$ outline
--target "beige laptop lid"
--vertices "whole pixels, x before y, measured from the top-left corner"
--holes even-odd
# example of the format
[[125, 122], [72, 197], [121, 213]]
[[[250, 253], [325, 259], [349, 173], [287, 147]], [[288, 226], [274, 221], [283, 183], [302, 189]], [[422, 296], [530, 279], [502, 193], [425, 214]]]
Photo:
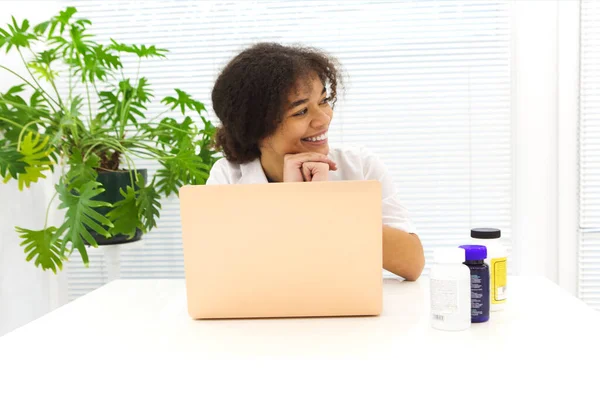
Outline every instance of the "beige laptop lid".
[[188, 309], [191, 318], [229, 318], [379, 315], [382, 309], [382, 242], [381, 187], [379, 181], [336, 181], [329, 182], [192, 186], [183, 186], [180, 191], [181, 213]]

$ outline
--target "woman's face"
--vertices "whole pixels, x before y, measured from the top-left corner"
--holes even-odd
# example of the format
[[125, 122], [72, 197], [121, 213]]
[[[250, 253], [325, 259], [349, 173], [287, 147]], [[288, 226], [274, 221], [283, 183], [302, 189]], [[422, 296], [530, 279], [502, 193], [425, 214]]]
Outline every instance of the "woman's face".
[[325, 88], [319, 78], [315, 75], [309, 80], [302, 79], [296, 85], [288, 97], [288, 101], [282, 121], [273, 135], [268, 137], [262, 142], [261, 151], [265, 155], [265, 151], [272, 152], [280, 157], [290, 154], [306, 152], [315, 152], [327, 155], [329, 151], [327, 133], [333, 114]]

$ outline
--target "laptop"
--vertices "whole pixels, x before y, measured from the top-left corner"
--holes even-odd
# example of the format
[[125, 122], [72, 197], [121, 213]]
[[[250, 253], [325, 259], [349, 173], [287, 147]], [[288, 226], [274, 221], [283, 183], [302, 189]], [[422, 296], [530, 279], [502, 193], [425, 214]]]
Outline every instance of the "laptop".
[[180, 189], [180, 198], [184, 260], [188, 312], [193, 319], [232, 318], [310, 317], [378, 315], [382, 312], [382, 233], [381, 186], [378, 181], [332, 181], [324, 182], [185, 186]]

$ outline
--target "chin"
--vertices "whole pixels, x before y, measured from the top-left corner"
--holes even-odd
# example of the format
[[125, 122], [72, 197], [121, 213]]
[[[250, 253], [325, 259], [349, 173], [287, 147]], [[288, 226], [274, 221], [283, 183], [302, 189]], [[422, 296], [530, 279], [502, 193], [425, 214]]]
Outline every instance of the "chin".
[[328, 155], [329, 151], [329, 147], [328, 143], [322, 143], [324, 144], [316, 145], [302, 145], [303, 149], [302, 152], [313, 152]]

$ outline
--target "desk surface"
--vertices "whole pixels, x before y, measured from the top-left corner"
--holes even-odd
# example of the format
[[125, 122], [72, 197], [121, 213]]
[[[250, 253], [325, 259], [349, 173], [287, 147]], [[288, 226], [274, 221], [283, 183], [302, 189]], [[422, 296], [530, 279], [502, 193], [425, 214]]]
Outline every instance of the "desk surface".
[[[447, 332], [431, 329], [429, 321], [429, 283], [427, 277], [415, 282], [384, 279], [384, 311], [380, 317], [314, 318], [194, 321], [187, 316], [184, 280], [117, 280], [0, 338], [0, 374], [9, 377], [0, 383], [0, 397], [26, 377], [31, 381], [44, 379], [46, 383], [59, 383], [65, 397], [72, 383], [95, 387], [96, 393], [120, 379], [137, 392], [180, 389], [179, 396], [209, 390], [246, 393], [253, 383], [266, 395], [265, 385], [274, 388], [279, 382], [296, 383], [296, 388], [283, 394], [289, 396], [314, 383], [328, 385], [332, 393], [369, 394], [385, 385], [383, 381], [393, 377], [387, 389], [420, 396], [459, 389], [464, 395], [478, 395], [477, 385], [491, 389], [496, 382], [499, 393], [549, 390], [558, 393], [590, 392], [596, 378], [600, 351], [600, 315], [548, 280], [532, 277], [512, 277], [509, 281], [509, 300], [503, 312], [493, 312], [490, 321], [461, 332]], [[30, 382], [18, 388], [28, 394], [48, 388], [48, 384]], [[334, 377], [344, 378], [332, 385]], [[519, 379], [527, 384], [518, 388]], [[69, 383], [63, 378], [77, 377]], [[272, 394], [282, 396], [281, 389]]]

